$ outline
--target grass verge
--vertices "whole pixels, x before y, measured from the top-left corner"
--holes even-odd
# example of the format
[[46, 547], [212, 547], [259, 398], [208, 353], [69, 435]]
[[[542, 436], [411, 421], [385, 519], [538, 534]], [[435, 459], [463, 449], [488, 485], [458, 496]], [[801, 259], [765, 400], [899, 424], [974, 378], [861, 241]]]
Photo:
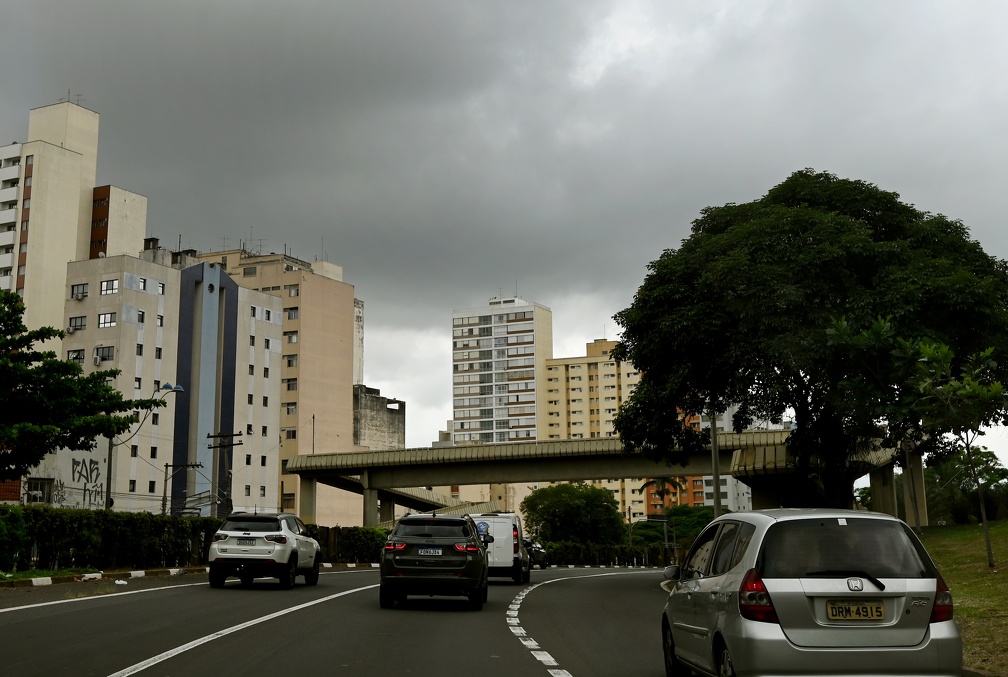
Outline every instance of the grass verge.
[[89, 568], [68, 568], [70, 569], [50, 570], [34, 570], [21, 571], [10, 573], [0, 572], [0, 581], [63, 576], [74, 576], [89, 573], [98, 573], [99, 569]]
[[982, 525], [932, 526], [925, 529], [922, 540], [952, 591], [955, 605], [955, 617], [962, 633], [964, 648], [964, 667], [997, 675], [1008, 676], [1008, 519], [990, 523], [995, 569], [989, 569], [983, 529]]

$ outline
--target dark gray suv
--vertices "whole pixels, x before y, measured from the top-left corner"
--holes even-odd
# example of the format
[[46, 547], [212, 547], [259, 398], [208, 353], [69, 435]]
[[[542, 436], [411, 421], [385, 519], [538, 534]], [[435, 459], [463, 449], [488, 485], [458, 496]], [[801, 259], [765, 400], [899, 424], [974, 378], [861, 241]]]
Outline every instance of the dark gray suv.
[[401, 518], [389, 536], [380, 558], [380, 584], [379, 599], [381, 608], [393, 608], [396, 601], [404, 601], [408, 595], [425, 595], [466, 596], [473, 610], [481, 610], [488, 597], [488, 570], [486, 546], [494, 537], [479, 532], [473, 520], [467, 515], [462, 516], [425, 513], [408, 515]]

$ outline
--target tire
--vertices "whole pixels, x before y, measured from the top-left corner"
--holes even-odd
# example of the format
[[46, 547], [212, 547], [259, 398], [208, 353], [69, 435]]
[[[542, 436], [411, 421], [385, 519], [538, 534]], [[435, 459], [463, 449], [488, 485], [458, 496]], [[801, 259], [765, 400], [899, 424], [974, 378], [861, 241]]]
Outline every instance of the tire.
[[211, 588], [222, 588], [227, 577], [225, 571], [219, 566], [210, 565], [209, 570], [209, 584]]
[[729, 651], [725, 645], [721, 644], [720, 646], [717, 665], [717, 673], [718, 677], [736, 677], [732, 659]]
[[663, 619], [662, 628], [662, 642], [666, 677], [688, 677], [692, 672], [682, 664], [675, 654], [675, 646], [671, 631], [667, 621]]
[[314, 586], [318, 584], [320, 573], [321, 560], [321, 555], [317, 554], [315, 558], [314, 564], [311, 570], [304, 574], [305, 583], [309, 586]]
[[530, 561], [529, 569], [522, 572], [521, 581], [524, 584], [530, 583], [531, 571], [532, 566]]
[[481, 588], [482, 598], [483, 603], [488, 602], [488, 583], [486, 580]]
[[391, 591], [384, 585], [380, 585], [379, 592], [379, 600], [380, 608], [385, 609], [392, 609], [395, 605], [395, 597]]
[[513, 583], [517, 585], [522, 583], [524, 579], [524, 573], [521, 567], [521, 561], [515, 563], [513, 567], [512, 578]]
[[480, 590], [476, 590], [468, 594], [469, 608], [474, 611], [480, 611], [483, 609], [484, 601], [483, 592]]
[[291, 555], [290, 559], [286, 565], [281, 565], [280, 570], [277, 572], [281, 588], [286, 589], [293, 589], [297, 573], [297, 559], [295, 555]]

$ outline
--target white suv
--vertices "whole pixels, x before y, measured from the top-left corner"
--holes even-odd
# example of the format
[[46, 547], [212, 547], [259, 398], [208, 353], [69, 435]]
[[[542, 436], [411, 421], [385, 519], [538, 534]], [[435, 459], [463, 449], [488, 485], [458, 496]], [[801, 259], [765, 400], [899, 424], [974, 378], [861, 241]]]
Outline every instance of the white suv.
[[309, 534], [305, 525], [297, 516], [289, 513], [269, 514], [234, 513], [226, 519], [214, 536], [209, 552], [209, 582], [211, 587], [221, 588], [228, 577], [236, 575], [246, 587], [257, 577], [276, 577], [283, 588], [292, 588], [297, 575], [303, 575], [306, 584], [312, 586], [318, 583], [321, 560], [320, 545]]

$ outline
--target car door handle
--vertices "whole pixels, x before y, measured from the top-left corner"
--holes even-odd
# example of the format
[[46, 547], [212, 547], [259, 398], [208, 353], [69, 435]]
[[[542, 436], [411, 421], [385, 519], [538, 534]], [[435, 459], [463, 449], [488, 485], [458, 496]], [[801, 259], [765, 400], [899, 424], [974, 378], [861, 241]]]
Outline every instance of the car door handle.
[[719, 595], [720, 587], [718, 587], [710, 590], [710, 594], [711, 598], [715, 598]]

